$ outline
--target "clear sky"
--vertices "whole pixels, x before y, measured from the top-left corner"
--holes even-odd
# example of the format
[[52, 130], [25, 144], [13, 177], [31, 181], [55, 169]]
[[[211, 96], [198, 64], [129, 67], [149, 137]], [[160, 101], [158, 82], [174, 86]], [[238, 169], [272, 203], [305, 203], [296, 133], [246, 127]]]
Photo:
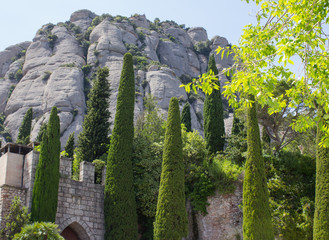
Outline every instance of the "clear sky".
[[113, 15], [120, 15], [129, 17], [136, 13], [141, 14], [145, 14], [148, 20], [153, 21], [157, 16], [161, 21], [168, 20], [172, 20], [179, 24], [184, 24], [188, 27], [204, 27], [207, 31], [209, 40], [216, 35], [222, 36], [228, 39], [231, 44], [237, 44], [244, 26], [250, 23], [255, 23], [255, 16], [258, 8], [253, 4], [248, 4], [244, 1], [238, 0], [163, 0], [159, 1], [153, 0], [118, 0], [114, 1], [102, 0], [54, 0], [50, 1], [32, 0], [3, 0], [1, 4], [0, 13], [0, 29], [1, 33], [0, 44], [0, 51], [11, 45], [25, 41], [31, 41], [40, 27], [45, 24], [63, 22], [69, 20], [71, 14], [75, 11], [82, 9], [87, 9], [99, 15], [106, 13]]

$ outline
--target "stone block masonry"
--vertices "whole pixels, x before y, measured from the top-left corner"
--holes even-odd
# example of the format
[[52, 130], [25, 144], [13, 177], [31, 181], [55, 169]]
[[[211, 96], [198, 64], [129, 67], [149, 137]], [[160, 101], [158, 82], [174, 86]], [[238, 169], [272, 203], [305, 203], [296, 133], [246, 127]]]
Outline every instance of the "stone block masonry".
[[[82, 162], [80, 165], [80, 181], [71, 180], [72, 160], [67, 158], [60, 158], [60, 176], [58, 200], [58, 205], [56, 217], [56, 223], [59, 227], [61, 233], [65, 228], [74, 232], [79, 239], [84, 240], [100, 240], [104, 239], [105, 228], [104, 227], [104, 217], [103, 213], [104, 205], [104, 185], [94, 183], [95, 179], [95, 171], [93, 163]], [[15, 196], [19, 196], [23, 204], [30, 209], [32, 201], [32, 193], [36, 169], [39, 158], [39, 153], [35, 151], [31, 151], [24, 156], [21, 168], [21, 174], [17, 177], [21, 183], [20, 187], [3, 184], [0, 187], [0, 227], [5, 226], [4, 218], [9, 212], [11, 202]], [[10, 161], [12, 157], [17, 157], [18, 154], [8, 152], [3, 155]], [[104, 169], [103, 174], [106, 174]], [[8, 174], [8, 171], [4, 174]], [[105, 179], [104, 175], [102, 178]]]
[[18, 187], [7, 185], [3, 185], [1, 186], [0, 187], [0, 228], [1, 230], [4, 226], [5, 228], [5, 223], [4, 219], [9, 213], [11, 203], [15, 196], [18, 196], [23, 204], [25, 205], [26, 203], [26, 189], [23, 189]]
[[57, 215], [56, 216], [56, 222], [59, 226], [60, 230], [62, 231], [68, 226], [77, 232], [81, 240], [88, 239], [104, 239], [104, 217], [103, 213], [104, 205], [103, 201], [104, 197], [104, 187], [99, 184], [94, 184], [94, 166], [92, 163], [82, 162], [80, 165], [80, 181], [71, 180], [71, 172], [72, 160], [63, 158], [61, 161], [61, 175], [66, 177], [60, 177]]

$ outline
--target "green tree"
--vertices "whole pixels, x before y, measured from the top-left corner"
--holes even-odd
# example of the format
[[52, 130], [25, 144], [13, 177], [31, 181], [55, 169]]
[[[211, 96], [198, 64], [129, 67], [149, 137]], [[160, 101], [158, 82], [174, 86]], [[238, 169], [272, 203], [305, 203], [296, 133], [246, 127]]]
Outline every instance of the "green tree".
[[110, 95], [110, 86], [107, 78], [109, 74], [109, 71], [107, 67], [99, 68], [97, 72], [97, 77], [94, 82], [93, 87], [90, 92], [88, 96], [87, 107], [87, 113], [84, 120], [82, 128], [83, 128], [82, 132], [79, 134], [78, 139], [76, 153], [76, 161], [78, 162], [77, 166], [83, 161], [90, 162], [101, 157], [108, 150], [110, 122], [109, 121], [110, 113], [108, 109], [108, 102]]
[[16, 233], [19, 233], [24, 225], [30, 223], [30, 214], [28, 214], [28, 210], [27, 207], [23, 206], [23, 205], [19, 197], [15, 196], [11, 203], [9, 214], [5, 216], [4, 220], [6, 223], [5, 227], [1, 230], [0, 231], [0, 235], [1, 239], [12, 239]]
[[134, 186], [136, 194], [137, 211], [139, 226], [140, 224], [139, 232], [144, 240], [149, 239], [153, 239], [153, 223], [155, 218], [161, 171], [163, 144], [165, 129], [165, 122], [162, 115], [159, 112], [155, 98], [150, 95], [144, 98], [144, 112], [138, 117], [135, 128], [135, 135], [133, 145], [133, 160]]
[[322, 130], [324, 123], [327, 119], [326, 113], [320, 106], [319, 110], [319, 115], [317, 137], [317, 143], [316, 166], [316, 172], [317, 170], [316, 179], [316, 190], [315, 203], [314, 226], [313, 239], [320, 240], [329, 239], [329, 217], [328, 213], [329, 205], [329, 152], [329, 148], [323, 148], [319, 146], [319, 144], [324, 134]]
[[187, 132], [191, 132], [192, 130], [191, 121], [190, 104], [187, 102], [184, 106], [182, 112], [181, 122], [185, 125], [186, 129]]
[[37, 240], [64, 240], [64, 239], [59, 233], [58, 227], [56, 224], [49, 222], [34, 222], [33, 224], [25, 225], [20, 233], [15, 234], [15, 236], [12, 240], [32, 240], [30, 239]]
[[30, 141], [30, 135], [31, 131], [32, 119], [33, 111], [31, 107], [26, 113], [24, 117], [21, 125], [19, 129], [19, 132], [18, 137], [16, 142], [22, 144], [27, 145]]
[[187, 215], [185, 207], [184, 172], [184, 166], [182, 148], [181, 128], [180, 119], [180, 115], [178, 99], [173, 97], [170, 101], [168, 113], [167, 126], [164, 144], [162, 169], [156, 216], [154, 232], [154, 239], [159, 240], [167, 239], [170, 240], [179, 240], [183, 237], [187, 236]]
[[121, 75], [117, 100], [116, 112], [108, 157], [106, 179], [104, 195], [105, 234], [105, 239], [119, 239], [124, 240], [129, 239], [133, 240], [138, 238], [138, 227], [137, 220], [136, 203], [133, 185], [132, 157], [134, 130], [133, 122], [134, 116], [135, 90], [135, 83], [132, 54], [126, 53], [123, 59], [123, 67]]
[[[224, 147], [225, 141], [224, 134], [225, 136], [225, 131], [223, 113], [223, 107], [222, 103], [220, 87], [220, 83], [218, 83], [219, 90], [213, 91], [211, 95], [206, 95], [204, 103], [204, 134], [207, 145], [207, 150], [208, 148], [210, 154], [215, 153], [218, 151], [222, 151]], [[211, 55], [209, 61], [208, 67], [208, 71], [212, 71], [216, 75], [218, 75], [218, 70], [216, 66], [214, 55]]]
[[43, 136], [45, 133], [46, 131], [47, 133], [47, 123], [43, 123], [40, 127], [36, 140], [36, 141], [40, 143], [41, 141], [42, 143]]
[[261, 142], [256, 110], [256, 104], [252, 95], [251, 95], [249, 100], [253, 102], [251, 107], [248, 108], [247, 117], [247, 141], [248, 147], [247, 158], [245, 166], [245, 174], [243, 188], [243, 238], [246, 240], [260, 239], [265, 240], [274, 240], [274, 235], [272, 225], [271, 213], [269, 206], [269, 195], [267, 187], [267, 181], [265, 173], [264, 158], [263, 160]]
[[71, 158], [73, 158], [74, 152], [74, 132], [70, 134], [66, 143], [65, 148], [64, 146], [65, 152], [66, 152], [68, 157]]
[[53, 106], [50, 116], [46, 132], [44, 133], [42, 142], [41, 143], [41, 148], [38, 165], [36, 170], [35, 179], [32, 196], [31, 217], [32, 221], [44, 221], [55, 222], [56, 213], [57, 209], [58, 193], [59, 179], [60, 175], [59, 174], [60, 142], [60, 123], [59, 118], [57, 114], [57, 108]]

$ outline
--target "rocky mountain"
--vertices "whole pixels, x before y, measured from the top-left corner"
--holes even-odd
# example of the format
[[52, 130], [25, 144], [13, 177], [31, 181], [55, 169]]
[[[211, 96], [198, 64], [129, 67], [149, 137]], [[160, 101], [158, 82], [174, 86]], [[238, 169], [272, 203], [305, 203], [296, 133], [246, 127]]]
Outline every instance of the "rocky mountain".
[[[69, 134], [73, 131], [77, 133], [81, 131], [83, 119], [86, 109], [86, 95], [90, 87], [97, 68], [107, 66], [110, 70], [109, 79], [112, 91], [109, 106], [112, 121], [115, 115], [116, 98], [122, 65], [123, 56], [128, 50], [134, 55], [136, 86], [135, 119], [143, 112], [143, 97], [150, 93], [156, 97], [161, 112], [166, 116], [170, 98], [174, 96], [179, 98], [181, 107], [188, 101], [191, 105], [192, 127], [202, 133], [203, 95], [187, 94], [183, 88], [178, 88], [181, 83], [185, 83], [205, 72], [207, 67], [209, 54], [214, 53], [218, 46], [224, 47], [230, 44], [225, 38], [217, 36], [209, 40], [205, 29], [200, 27], [187, 28], [172, 21], [160, 22], [159, 18], [151, 22], [143, 15], [135, 15], [131, 17], [113, 16], [106, 14], [99, 16], [87, 10], [80, 10], [72, 14], [69, 21], [62, 23], [44, 25], [36, 34], [32, 42], [26, 42], [11, 46], [0, 53], [0, 111], [5, 119], [3, 133], [10, 134], [15, 141], [23, 118], [27, 110], [32, 107], [34, 112], [33, 120], [32, 141], [36, 138], [42, 124], [48, 120], [51, 108], [55, 105], [60, 109], [61, 133], [61, 141], [64, 146]], [[217, 68], [227, 67], [232, 64], [232, 57], [221, 59], [216, 55]], [[222, 82], [227, 81], [224, 75]]]

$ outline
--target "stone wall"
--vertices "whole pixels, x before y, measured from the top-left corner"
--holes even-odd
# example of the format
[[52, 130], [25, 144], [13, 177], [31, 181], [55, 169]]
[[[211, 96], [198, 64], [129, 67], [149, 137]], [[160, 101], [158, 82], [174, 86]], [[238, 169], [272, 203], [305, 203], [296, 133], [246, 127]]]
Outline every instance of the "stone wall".
[[104, 186], [98, 184], [94, 184], [94, 166], [92, 163], [82, 162], [80, 165], [80, 181], [71, 180], [71, 172], [72, 160], [63, 158], [61, 161], [60, 171], [61, 169], [61, 176], [59, 186], [58, 206], [56, 218], [56, 222], [59, 226], [61, 232], [68, 226], [78, 233], [80, 240], [99, 240], [104, 239], [104, 219], [103, 210]]
[[220, 195], [218, 192], [213, 196], [209, 197], [208, 200], [209, 206], [207, 206], [208, 215], [203, 215], [199, 213], [196, 215], [196, 219], [198, 228], [198, 240], [213, 240], [217, 239], [226, 240], [238, 240], [242, 239], [242, 209], [238, 207], [242, 202], [243, 178], [243, 174], [241, 174], [238, 181], [236, 183], [236, 190], [232, 193]]
[[21, 200], [22, 204], [25, 205], [26, 201], [26, 197], [25, 199], [26, 193], [26, 189], [24, 189], [8, 185], [4, 185], [0, 186], [0, 228], [3, 228], [5, 225], [4, 219], [6, 215], [8, 215], [10, 209], [11, 203], [15, 196], [18, 196]]

